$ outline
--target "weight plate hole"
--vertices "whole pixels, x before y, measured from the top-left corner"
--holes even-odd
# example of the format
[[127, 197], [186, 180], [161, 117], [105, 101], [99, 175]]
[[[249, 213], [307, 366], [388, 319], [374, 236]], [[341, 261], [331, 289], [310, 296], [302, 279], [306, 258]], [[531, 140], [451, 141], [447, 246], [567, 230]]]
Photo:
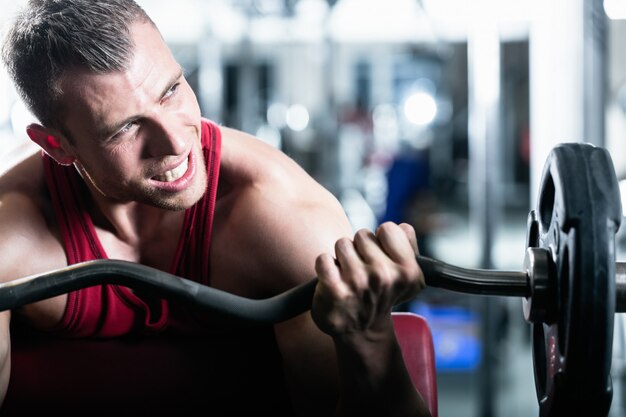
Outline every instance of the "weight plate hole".
[[527, 232], [526, 247], [539, 247], [539, 225], [536, 216], [535, 211], [531, 212], [531, 213], [527, 228]]
[[539, 210], [539, 220], [541, 223], [542, 229], [546, 231], [549, 229], [551, 222], [553, 214], [555, 199], [555, 187], [553, 179], [551, 174], [548, 174], [545, 179], [543, 185], [538, 206]]

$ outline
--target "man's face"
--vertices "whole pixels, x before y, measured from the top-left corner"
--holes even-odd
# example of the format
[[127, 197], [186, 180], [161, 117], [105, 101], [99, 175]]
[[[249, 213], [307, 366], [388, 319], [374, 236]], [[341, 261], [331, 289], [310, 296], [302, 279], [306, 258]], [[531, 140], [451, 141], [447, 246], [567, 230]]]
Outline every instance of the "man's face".
[[61, 80], [62, 103], [66, 116], [63, 124], [74, 141], [69, 150], [76, 159], [76, 166], [87, 183], [111, 201], [122, 203], [135, 201], [173, 210], [184, 209], [194, 204], [204, 193], [207, 181], [205, 165], [201, 150], [201, 115], [195, 95], [183, 75], [181, 69], [157, 30], [149, 23], [137, 22], [130, 27], [135, 46], [128, 70], [97, 75], [84, 70], [69, 70]]

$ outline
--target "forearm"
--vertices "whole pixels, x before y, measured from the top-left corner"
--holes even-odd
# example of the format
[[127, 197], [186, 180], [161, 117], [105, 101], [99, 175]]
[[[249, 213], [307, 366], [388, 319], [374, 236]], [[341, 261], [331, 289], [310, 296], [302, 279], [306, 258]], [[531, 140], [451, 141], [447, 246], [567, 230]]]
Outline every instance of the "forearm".
[[387, 331], [379, 334], [365, 333], [352, 335], [335, 341], [340, 377], [340, 398], [336, 412], [337, 416], [422, 416], [430, 416], [429, 411], [422, 397], [414, 387], [403, 360], [401, 350], [392, 332]]
[[10, 311], [0, 313], [0, 406], [2, 405], [8, 388], [10, 373], [10, 367], [11, 363], [10, 356], [10, 350], [11, 346], [9, 329], [10, 321]]
[[416, 262], [417, 245], [414, 231], [410, 226], [384, 223], [377, 229], [376, 234], [363, 229], [356, 233], [353, 240], [342, 238], [335, 243], [335, 257], [322, 253], [316, 260], [315, 270], [319, 276], [311, 310], [312, 317], [319, 328], [334, 340], [339, 376], [339, 400], [336, 414], [347, 416], [428, 416], [429, 412], [421, 396], [414, 387], [403, 360], [402, 353], [396, 339], [391, 313], [394, 305], [414, 297], [424, 286], [423, 274]]

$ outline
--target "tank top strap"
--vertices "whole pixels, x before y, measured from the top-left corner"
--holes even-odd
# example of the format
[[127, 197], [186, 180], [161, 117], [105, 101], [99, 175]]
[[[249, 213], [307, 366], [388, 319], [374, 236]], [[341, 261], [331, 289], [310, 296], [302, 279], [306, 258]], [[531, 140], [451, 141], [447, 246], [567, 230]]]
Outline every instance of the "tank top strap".
[[99, 241], [94, 235], [92, 222], [84, 206], [83, 200], [80, 195], [86, 193], [85, 186], [80, 181], [74, 167], [61, 166], [44, 152], [43, 159], [45, 178], [47, 184], [52, 205], [66, 253], [67, 261], [69, 265], [84, 261], [106, 258], [105, 253]]
[[211, 236], [217, 192], [220, 165], [221, 145], [221, 132], [218, 125], [211, 121], [202, 119], [202, 147], [207, 169], [207, 189], [203, 197], [193, 206], [187, 210], [176, 255], [173, 261], [171, 272], [177, 275], [185, 277], [206, 285], [210, 285], [210, 254]]

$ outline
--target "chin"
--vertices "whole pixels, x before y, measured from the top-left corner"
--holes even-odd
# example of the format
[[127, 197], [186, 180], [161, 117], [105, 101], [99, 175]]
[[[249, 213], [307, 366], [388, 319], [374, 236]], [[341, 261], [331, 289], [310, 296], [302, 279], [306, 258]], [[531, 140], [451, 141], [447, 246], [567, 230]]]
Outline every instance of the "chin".
[[206, 191], [206, 186], [207, 182], [205, 177], [201, 181], [197, 181], [189, 187], [183, 192], [175, 195], [159, 193], [151, 194], [147, 199], [146, 203], [163, 209], [175, 211], [185, 210], [191, 207], [199, 201], [204, 195]]

